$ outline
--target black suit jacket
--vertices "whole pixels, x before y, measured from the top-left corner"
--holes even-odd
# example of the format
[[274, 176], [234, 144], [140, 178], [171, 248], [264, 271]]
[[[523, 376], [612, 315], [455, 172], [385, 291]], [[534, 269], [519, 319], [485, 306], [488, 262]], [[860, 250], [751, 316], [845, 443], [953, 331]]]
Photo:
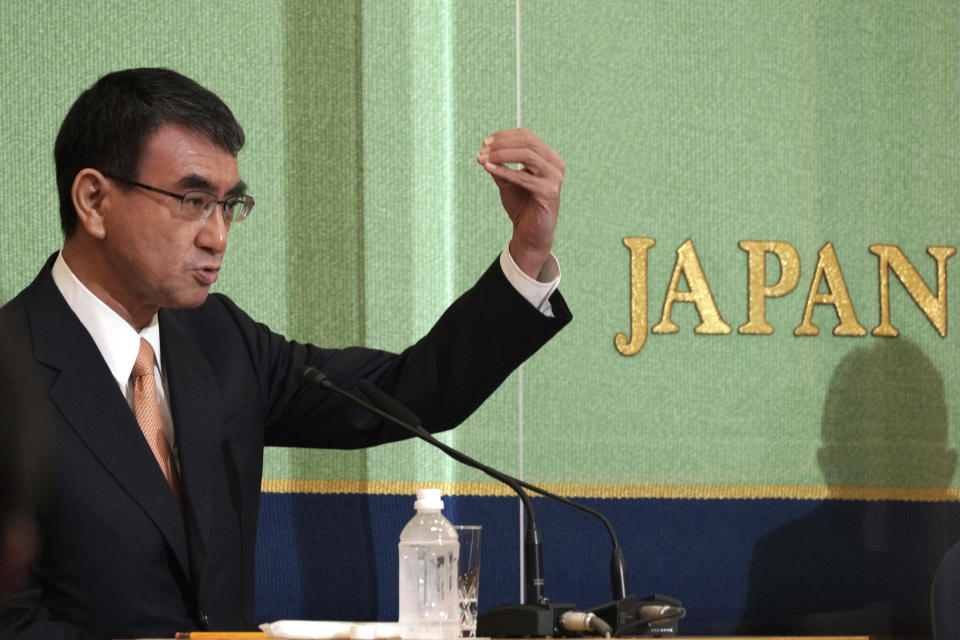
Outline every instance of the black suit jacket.
[[322, 390], [301, 388], [295, 372], [302, 363], [319, 367], [338, 385], [350, 387], [360, 378], [370, 380], [413, 410], [433, 432], [452, 427], [463, 420], [520, 364], [571, 318], [559, 292], [551, 300], [556, 318], [545, 318], [512, 288], [496, 263], [445, 312], [429, 334], [399, 355], [363, 348], [325, 349], [289, 341], [252, 320], [225, 296], [212, 294], [202, 306], [191, 310], [161, 310], [159, 317], [164, 366], [177, 439], [184, 492], [182, 507], [172, 496], [130, 410], [89, 334], [66, 304], [51, 278], [52, 257], [33, 283], [0, 311], [0, 337], [20, 354], [15, 386], [18, 414], [33, 429], [44, 429], [50, 478], [37, 508], [41, 547], [33, 582], [20, 591], [0, 620], [0, 637], [48, 638], [90, 635], [96, 637], [167, 636], [185, 628], [240, 629], [253, 627], [254, 555], [264, 445], [357, 448], [402, 438], [406, 435]]

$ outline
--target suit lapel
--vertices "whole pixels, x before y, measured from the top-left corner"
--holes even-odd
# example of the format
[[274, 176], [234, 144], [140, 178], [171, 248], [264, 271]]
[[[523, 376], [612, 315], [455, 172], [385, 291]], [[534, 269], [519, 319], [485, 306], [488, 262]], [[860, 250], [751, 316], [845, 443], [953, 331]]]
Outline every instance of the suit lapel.
[[161, 345], [173, 420], [176, 431], [183, 484], [194, 579], [198, 584], [212, 529], [213, 506], [219, 476], [215, 471], [221, 467], [223, 435], [223, 405], [221, 392], [209, 364], [203, 357], [199, 348], [183, 330], [174, 314], [161, 309], [160, 316]]
[[50, 274], [52, 259], [31, 286], [25, 302], [36, 359], [59, 371], [49, 391], [51, 400], [89, 450], [141, 508], [149, 515], [171, 547], [186, 575], [191, 575], [182, 513], [131, 411], [94, 342], [57, 290]]

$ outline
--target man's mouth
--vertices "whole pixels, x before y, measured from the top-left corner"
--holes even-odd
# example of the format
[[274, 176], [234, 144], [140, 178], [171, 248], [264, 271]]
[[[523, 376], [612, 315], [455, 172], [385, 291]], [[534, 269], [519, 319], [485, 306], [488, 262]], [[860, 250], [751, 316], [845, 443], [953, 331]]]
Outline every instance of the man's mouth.
[[198, 267], [193, 270], [197, 275], [198, 280], [202, 283], [208, 285], [212, 285], [217, 280], [219, 272], [219, 267]]

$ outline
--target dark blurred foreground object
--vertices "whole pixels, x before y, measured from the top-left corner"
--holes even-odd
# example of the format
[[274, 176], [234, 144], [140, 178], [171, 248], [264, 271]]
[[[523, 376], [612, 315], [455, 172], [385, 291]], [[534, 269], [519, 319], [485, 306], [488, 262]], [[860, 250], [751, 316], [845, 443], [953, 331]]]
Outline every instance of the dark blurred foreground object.
[[0, 349], [0, 610], [4, 609], [10, 595], [15, 592], [26, 577], [35, 546], [35, 526], [30, 505], [36, 485], [34, 478], [40, 473], [32, 435], [18, 419], [16, 389], [11, 383], [11, 363], [16, 361], [7, 357], [6, 349]]
[[960, 639], [960, 541], [948, 549], [938, 567], [934, 580], [931, 595], [933, 626], [933, 635], [936, 640], [955, 640]]

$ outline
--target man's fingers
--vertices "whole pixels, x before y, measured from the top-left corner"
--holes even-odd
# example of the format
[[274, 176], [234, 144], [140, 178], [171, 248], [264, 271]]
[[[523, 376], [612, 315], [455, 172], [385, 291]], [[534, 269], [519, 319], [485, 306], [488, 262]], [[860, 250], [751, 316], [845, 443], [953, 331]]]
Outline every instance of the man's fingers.
[[528, 147], [499, 147], [499, 148], [483, 148], [477, 158], [482, 164], [488, 161], [498, 164], [522, 164], [534, 172], [541, 172], [548, 167], [563, 174], [565, 170], [565, 163], [549, 146], [542, 149], [535, 149]]
[[[548, 164], [558, 169], [562, 174], [565, 169], [565, 164], [559, 154], [536, 135], [524, 128], [500, 131], [487, 137], [483, 142], [480, 155], [497, 153], [499, 158], [512, 157], [516, 154], [526, 151], [531, 151], [540, 158], [540, 162]], [[521, 159], [495, 159], [494, 162], [501, 164], [507, 162], [526, 162]]]
[[488, 163], [483, 166], [493, 178], [498, 187], [513, 186], [524, 189], [536, 200], [543, 203], [554, 202], [559, 200], [561, 180], [547, 179], [526, 171], [513, 169], [497, 164]]
[[528, 170], [520, 169], [515, 169], [496, 163], [488, 162], [484, 164], [485, 170], [492, 175], [497, 185], [502, 187], [506, 184], [514, 185], [522, 187], [532, 192], [538, 190], [538, 188], [546, 182], [542, 177]]
[[478, 159], [482, 164], [490, 163], [494, 165], [520, 165], [514, 171], [522, 172], [544, 177], [562, 178], [565, 167], [560, 160], [560, 167], [545, 160], [543, 156], [529, 149], [521, 148], [509, 148], [507, 149], [493, 150], [481, 153]]

